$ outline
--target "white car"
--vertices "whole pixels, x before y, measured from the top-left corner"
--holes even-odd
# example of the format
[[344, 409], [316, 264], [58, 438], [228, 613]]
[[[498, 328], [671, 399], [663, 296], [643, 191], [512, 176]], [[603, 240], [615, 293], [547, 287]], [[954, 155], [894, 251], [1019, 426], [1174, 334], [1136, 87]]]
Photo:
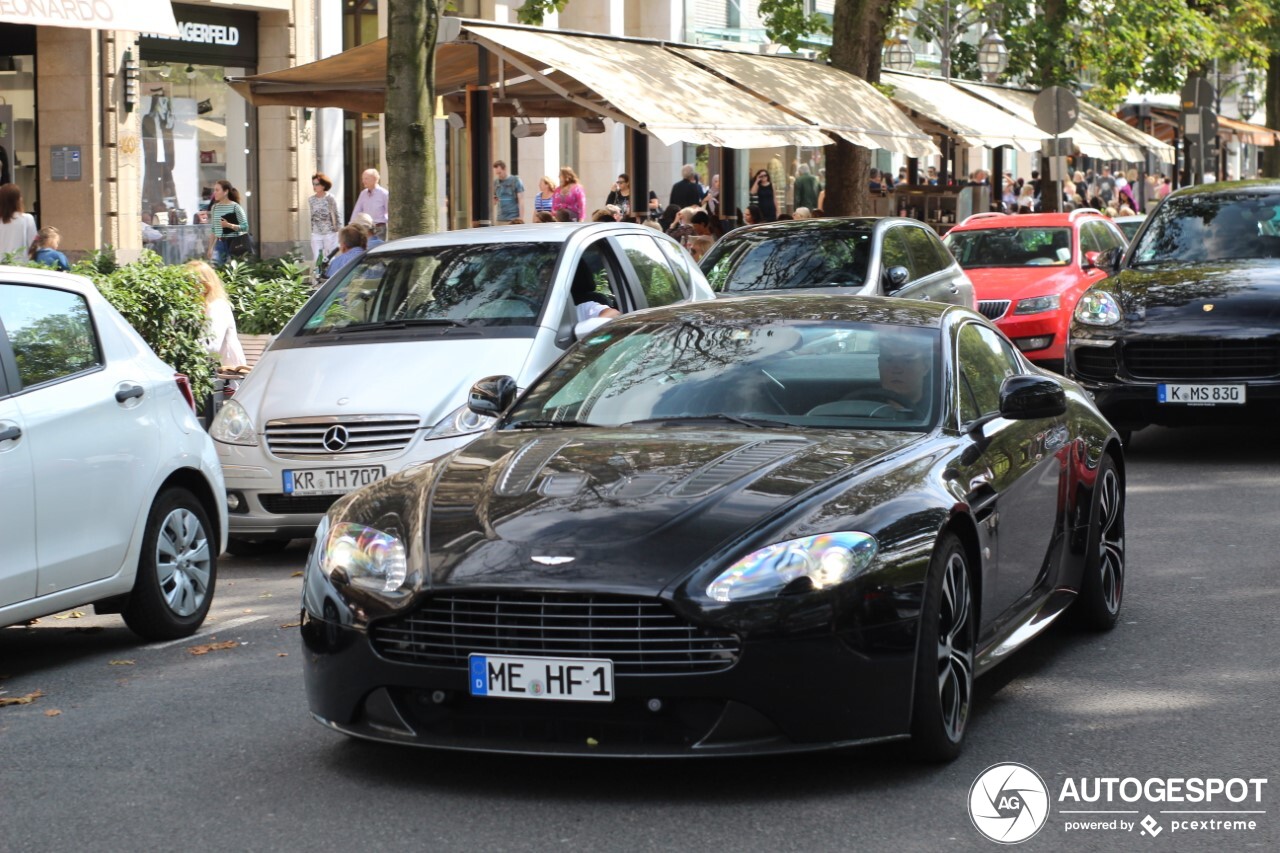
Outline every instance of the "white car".
[[215, 589], [218, 558], [227, 534], [223, 479], [213, 444], [198, 422], [187, 380], [163, 362], [86, 278], [50, 271], [0, 265], [0, 501], [0, 627], [92, 603], [97, 613], [121, 613], [128, 627], [147, 640], [173, 639], [194, 634], [206, 617]]
[[578, 320], [594, 311], [585, 302], [611, 302], [622, 312], [686, 301], [715, 299], [705, 277], [677, 242], [651, 228], [623, 223], [554, 223], [464, 230], [398, 240], [376, 247], [324, 285], [281, 332], [210, 426], [226, 478], [231, 553], [243, 555], [281, 550], [291, 538], [311, 537], [324, 512], [343, 494], [466, 445], [492, 423], [467, 408], [468, 390], [476, 380], [495, 374], [512, 375], [523, 388], [546, 369], [576, 340]]

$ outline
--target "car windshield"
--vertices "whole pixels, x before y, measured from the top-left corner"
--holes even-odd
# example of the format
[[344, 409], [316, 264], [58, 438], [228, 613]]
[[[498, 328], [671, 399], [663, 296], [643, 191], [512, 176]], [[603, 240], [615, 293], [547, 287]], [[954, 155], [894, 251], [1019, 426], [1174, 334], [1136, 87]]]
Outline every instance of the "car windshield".
[[1136, 265], [1152, 265], [1164, 263], [1187, 263], [1245, 259], [1280, 258], [1280, 194], [1209, 193], [1168, 198], [1151, 216], [1152, 221], [1134, 250], [1133, 261]]
[[539, 316], [562, 244], [541, 242], [436, 246], [392, 253], [365, 255], [331, 289], [305, 321], [300, 335], [312, 335], [409, 325], [534, 326]]
[[929, 430], [938, 419], [938, 330], [897, 325], [828, 321], [787, 321], [738, 317], [708, 326], [704, 315], [695, 319], [604, 328], [581, 343], [532, 387], [505, 421], [510, 427], [572, 425], [616, 426], [643, 422], [688, 425], [729, 422], [747, 426], [776, 425], [844, 429]]
[[943, 240], [963, 269], [1003, 267], [1066, 265], [1072, 258], [1072, 229], [1065, 227], [1004, 227], [949, 232]]
[[840, 224], [835, 228], [822, 226], [786, 231], [768, 229], [748, 232], [721, 240], [704, 259], [701, 266], [714, 290], [735, 293], [788, 289], [832, 287], [861, 287], [866, 279], [872, 241], [871, 229]]
[[1141, 218], [1136, 220], [1116, 221], [1116, 225], [1120, 228], [1127, 241], [1132, 241], [1144, 222]]

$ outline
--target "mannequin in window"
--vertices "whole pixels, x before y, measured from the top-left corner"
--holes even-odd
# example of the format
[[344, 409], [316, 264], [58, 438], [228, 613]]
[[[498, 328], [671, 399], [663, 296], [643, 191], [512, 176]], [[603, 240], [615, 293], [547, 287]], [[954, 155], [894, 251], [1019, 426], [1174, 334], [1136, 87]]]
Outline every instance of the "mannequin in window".
[[171, 101], [161, 86], [151, 90], [151, 101], [149, 109], [141, 119], [144, 154], [143, 209], [154, 209], [165, 205], [165, 199], [177, 196], [173, 175], [174, 159], [174, 141], [173, 137], [174, 119]]

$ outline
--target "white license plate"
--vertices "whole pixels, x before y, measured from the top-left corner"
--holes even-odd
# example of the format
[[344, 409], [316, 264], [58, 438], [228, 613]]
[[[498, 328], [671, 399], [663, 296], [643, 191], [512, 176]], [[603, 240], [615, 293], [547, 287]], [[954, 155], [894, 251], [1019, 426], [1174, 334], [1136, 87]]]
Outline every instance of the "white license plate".
[[294, 470], [283, 471], [283, 492], [288, 495], [317, 495], [344, 494], [373, 483], [385, 477], [385, 466], [367, 466], [363, 467], [329, 468]]
[[1240, 384], [1158, 384], [1157, 389], [1157, 401], [1162, 404], [1211, 405], [1243, 405], [1246, 401], [1246, 385]]
[[613, 664], [611, 660], [532, 657], [514, 657], [473, 654], [469, 656], [470, 670], [470, 693], [474, 696], [482, 696], [596, 702], [611, 702], [614, 698]]

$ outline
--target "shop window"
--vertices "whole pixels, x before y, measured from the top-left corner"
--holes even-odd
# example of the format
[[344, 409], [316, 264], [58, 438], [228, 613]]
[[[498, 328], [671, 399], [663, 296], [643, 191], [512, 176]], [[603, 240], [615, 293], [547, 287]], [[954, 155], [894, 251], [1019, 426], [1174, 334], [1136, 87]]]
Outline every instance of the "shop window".
[[35, 126], [35, 68], [34, 55], [0, 56], [0, 183], [14, 183], [21, 189], [26, 211], [39, 217], [38, 198], [37, 149]]

